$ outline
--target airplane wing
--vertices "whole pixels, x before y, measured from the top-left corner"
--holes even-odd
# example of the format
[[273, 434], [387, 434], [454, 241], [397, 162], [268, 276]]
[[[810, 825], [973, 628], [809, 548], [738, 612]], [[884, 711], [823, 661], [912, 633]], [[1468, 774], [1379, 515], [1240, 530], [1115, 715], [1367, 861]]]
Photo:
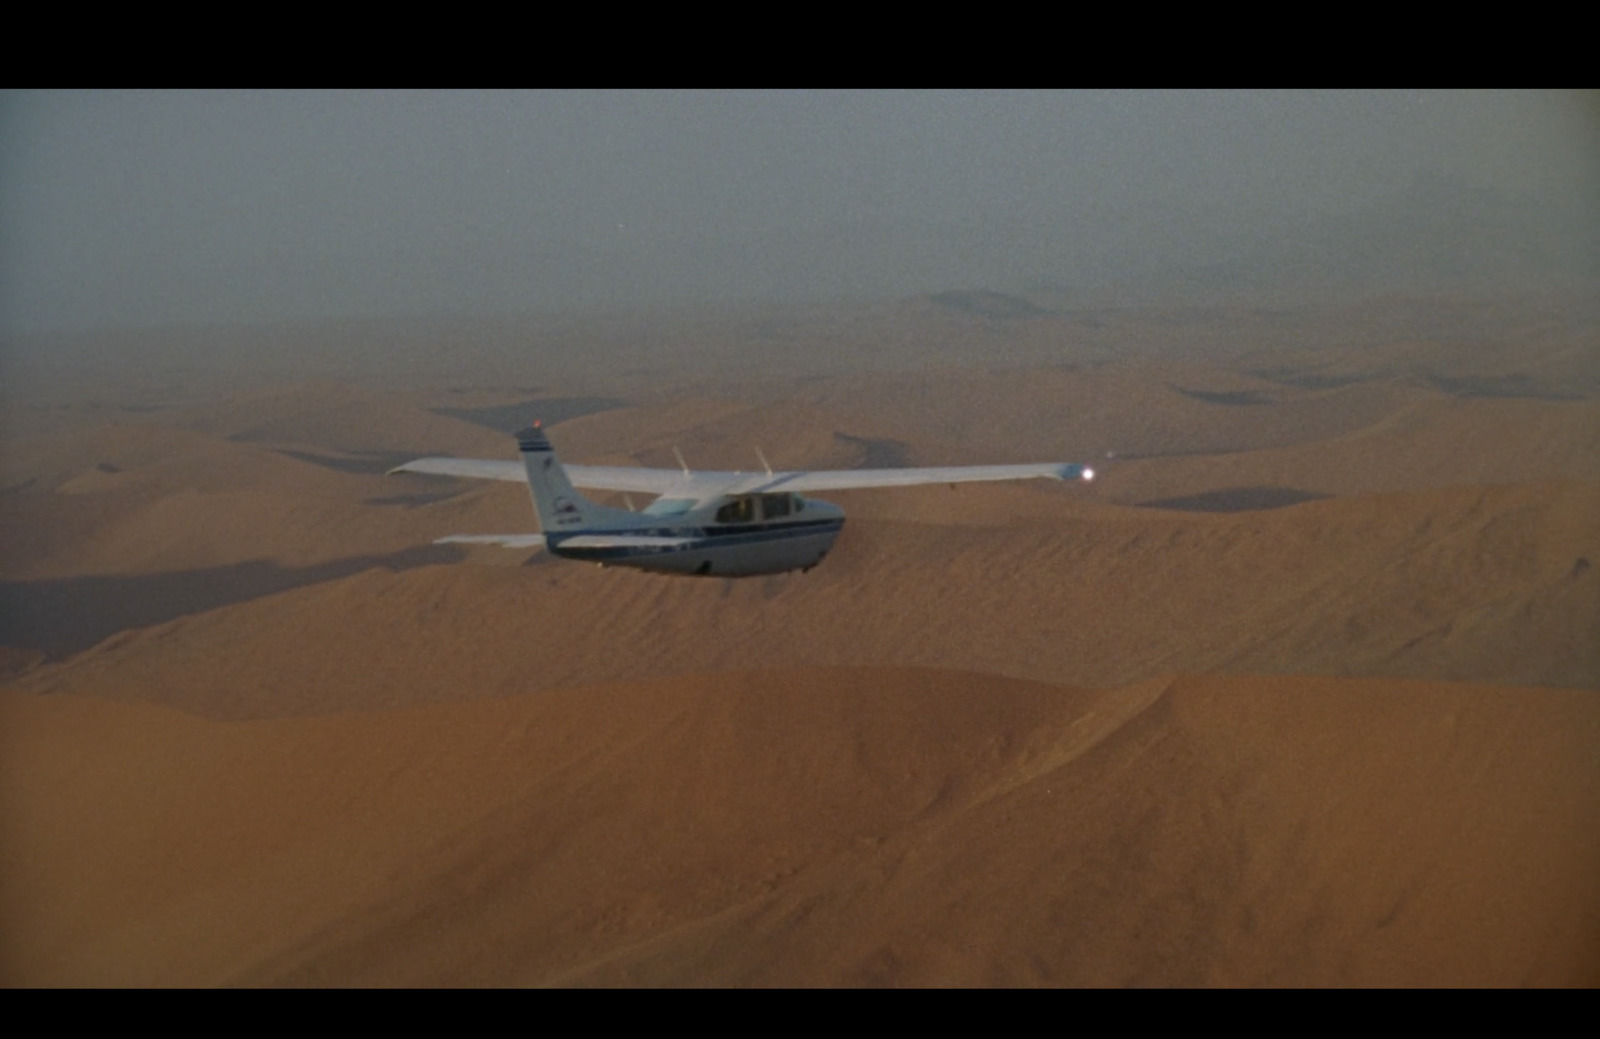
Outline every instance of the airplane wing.
[[[1037, 464], [817, 471], [788, 471], [769, 474], [719, 471], [697, 471], [687, 474], [679, 470], [644, 468], [568, 465], [564, 467], [573, 486], [583, 489], [632, 492], [702, 499], [717, 494], [822, 491], [1047, 478], [1060, 480], [1093, 478], [1093, 470], [1079, 464], [1041, 463]], [[389, 472], [407, 472], [520, 482], [527, 480], [522, 462], [432, 457], [405, 463]]]
[[773, 490], [812, 491], [898, 487], [927, 484], [949, 484], [969, 482], [1008, 481], [1036, 478], [1067, 479], [1092, 479], [1093, 472], [1082, 465], [1058, 463], [1037, 464], [817, 471], [777, 474], [770, 482]]
[[663, 474], [662, 493], [701, 498], [722, 495], [780, 492], [805, 492], [1030, 479], [1034, 478], [1093, 480], [1093, 471], [1083, 465], [1062, 463], [1041, 463], [1035, 464], [844, 470], [794, 471], [763, 473], [698, 471], [689, 476], [668, 470], [611, 470], [601, 467], [591, 469], [593, 483], [582, 483], [574, 476], [574, 485], [615, 490], [637, 490], [643, 488], [610, 482], [610, 472]]
[[[701, 489], [703, 484], [720, 486], [742, 476], [736, 473], [697, 473], [687, 476], [680, 470], [599, 466], [565, 465], [564, 469], [572, 485], [580, 489], [622, 491], [655, 494], [691, 493]], [[403, 472], [526, 483], [526, 473], [521, 460], [492, 460], [438, 457], [427, 457], [408, 462], [389, 470], [390, 475]]]

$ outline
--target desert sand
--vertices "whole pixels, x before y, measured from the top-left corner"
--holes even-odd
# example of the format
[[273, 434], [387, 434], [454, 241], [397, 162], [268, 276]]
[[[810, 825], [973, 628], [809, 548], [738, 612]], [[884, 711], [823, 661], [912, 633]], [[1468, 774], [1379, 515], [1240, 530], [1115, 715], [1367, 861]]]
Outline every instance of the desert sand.
[[[1540, 299], [1374, 301], [1362, 307], [1069, 311], [1042, 304], [980, 314], [950, 295], [861, 306], [533, 321], [524, 328], [304, 329], [197, 346], [198, 333], [88, 342], [8, 370], [0, 444], [0, 982], [9, 986], [816, 985], [1595, 986], [1600, 974], [1600, 324], [1584, 305]], [[383, 472], [418, 454], [513, 457], [510, 429], [539, 416], [565, 460], [603, 464], [758, 468], [757, 447], [782, 468], [1082, 460], [1101, 470], [1096, 482], [837, 493], [850, 518], [833, 554], [813, 572], [727, 582], [598, 569], [527, 552], [431, 545], [440, 535], [533, 530], [525, 489]]]

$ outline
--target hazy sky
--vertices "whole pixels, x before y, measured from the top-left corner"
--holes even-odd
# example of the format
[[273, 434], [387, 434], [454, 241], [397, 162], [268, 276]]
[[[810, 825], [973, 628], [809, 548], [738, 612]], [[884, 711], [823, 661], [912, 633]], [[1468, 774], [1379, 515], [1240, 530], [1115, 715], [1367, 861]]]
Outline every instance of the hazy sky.
[[1400, 193], [1424, 170], [1523, 199], [1600, 198], [1600, 108], [1593, 94], [1569, 92], [441, 92], [89, 92], [0, 94], [0, 332], [198, 321], [408, 313], [560, 309], [610, 303], [880, 295], [1061, 280], [1113, 253], [1203, 258], [1295, 217], [1355, 210]]

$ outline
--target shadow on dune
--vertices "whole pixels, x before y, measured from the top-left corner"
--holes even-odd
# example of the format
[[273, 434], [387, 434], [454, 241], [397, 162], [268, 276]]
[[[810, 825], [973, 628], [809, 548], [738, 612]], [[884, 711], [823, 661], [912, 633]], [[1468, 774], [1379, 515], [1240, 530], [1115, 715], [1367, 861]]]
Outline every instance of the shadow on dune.
[[549, 426], [578, 417], [627, 406], [627, 401], [615, 398], [585, 397], [531, 399], [510, 405], [475, 408], [438, 407], [431, 409], [434, 413], [463, 420], [501, 432], [509, 434], [537, 419]]
[[1257, 406], [1273, 404], [1273, 399], [1267, 394], [1257, 390], [1227, 391], [1219, 392], [1190, 389], [1173, 385], [1171, 388], [1186, 396], [1209, 403], [1227, 406]]
[[1217, 489], [1190, 496], [1136, 503], [1138, 507], [1197, 512], [1238, 512], [1277, 509], [1313, 500], [1327, 499], [1330, 495], [1277, 486], [1256, 486]]
[[88, 649], [121, 630], [156, 625], [181, 616], [194, 614], [308, 585], [339, 579], [379, 566], [396, 572], [427, 565], [459, 562], [466, 553], [459, 545], [428, 545], [385, 555], [356, 556], [303, 568], [293, 568], [257, 561], [204, 569], [134, 577], [92, 576], [57, 580], [0, 582], [0, 645], [38, 650], [55, 659]]
[[833, 435], [835, 439], [864, 450], [864, 456], [861, 463], [861, 468], [901, 468], [909, 465], [907, 449], [907, 445], [901, 441], [889, 439], [862, 438], [835, 431]]

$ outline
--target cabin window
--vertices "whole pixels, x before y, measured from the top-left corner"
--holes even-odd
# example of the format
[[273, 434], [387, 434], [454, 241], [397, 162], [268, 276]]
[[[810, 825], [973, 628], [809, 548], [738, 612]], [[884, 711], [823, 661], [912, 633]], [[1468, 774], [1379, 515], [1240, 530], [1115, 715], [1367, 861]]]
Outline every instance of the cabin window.
[[695, 504], [695, 500], [686, 498], [659, 498], [644, 509], [642, 513], [653, 516], [669, 517], [682, 515], [690, 511]]
[[719, 508], [715, 515], [716, 523], [744, 523], [751, 522], [755, 517], [755, 497], [742, 497], [731, 500]]
[[785, 517], [791, 514], [792, 508], [792, 496], [788, 494], [766, 494], [761, 496], [763, 517], [768, 519]]

